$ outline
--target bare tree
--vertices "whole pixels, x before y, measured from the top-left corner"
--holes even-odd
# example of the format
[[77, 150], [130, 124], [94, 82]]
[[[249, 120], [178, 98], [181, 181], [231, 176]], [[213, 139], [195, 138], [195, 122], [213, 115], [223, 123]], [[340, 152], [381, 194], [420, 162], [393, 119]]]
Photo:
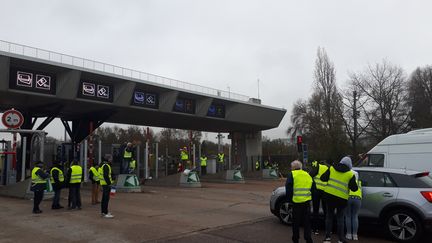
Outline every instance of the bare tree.
[[415, 128], [423, 128], [432, 127], [432, 66], [427, 66], [423, 68], [417, 68], [410, 77], [409, 84], [408, 103], [411, 109], [411, 117], [412, 121], [411, 125]]
[[406, 88], [406, 79], [403, 69], [391, 64], [384, 60], [381, 64], [369, 65], [363, 73], [353, 73], [351, 76], [352, 83], [367, 97], [367, 101], [364, 105], [364, 118], [370, 125], [367, 130], [369, 136], [379, 141], [390, 135], [406, 131], [408, 127], [409, 115], [405, 105], [407, 91]]

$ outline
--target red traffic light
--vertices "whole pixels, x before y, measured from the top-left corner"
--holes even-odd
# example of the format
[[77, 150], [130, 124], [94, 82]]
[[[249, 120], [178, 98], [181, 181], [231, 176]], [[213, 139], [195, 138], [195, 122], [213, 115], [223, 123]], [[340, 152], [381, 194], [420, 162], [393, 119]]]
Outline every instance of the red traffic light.
[[302, 136], [297, 136], [297, 144], [302, 144]]

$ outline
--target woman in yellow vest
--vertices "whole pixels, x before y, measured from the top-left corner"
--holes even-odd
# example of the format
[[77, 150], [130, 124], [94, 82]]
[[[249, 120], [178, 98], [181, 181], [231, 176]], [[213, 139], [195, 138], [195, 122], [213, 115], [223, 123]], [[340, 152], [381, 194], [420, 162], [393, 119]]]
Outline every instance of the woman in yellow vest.
[[302, 170], [302, 163], [297, 160], [291, 163], [291, 173], [287, 173], [287, 178], [285, 186], [286, 190], [286, 196], [289, 201], [292, 202], [293, 208], [292, 217], [293, 215], [292, 224], [292, 232], [293, 230], [292, 241], [295, 243], [299, 242], [299, 230], [302, 220], [304, 227], [304, 238], [307, 243], [312, 243], [311, 233], [310, 210], [310, 203], [312, 199], [312, 194], [311, 192], [315, 186], [315, 184], [312, 178], [306, 171]]
[[345, 213], [346, 236], [347, 240], [358, 240], [358, 234], [357, 236], [358, 228], [358, 213], [361, 206], [362, 194], [361, 181], [359, 181], [358, 174], [356, 171], [353, 171], [354, 175], [355, 175], [357, 184], [358, 186], [358, 190], [354, 192], [350, 190], [349, 195], [347, 206]]
[[349, 190], [353, 191], [357, 191], [358, 189], [354, 173], [351, 171], [352, 167], [352, 162], [350, 157], [347, 156], [342, 158], [340, 162], [330, 167], [320, 178], [320, 180], [327, 183], [324, 189], [324, 197], [326, 201], [327, 207], [325, 224], [326, 232], [324, 243], [331, 243], [331, 230], [332, 232], [334, 214], [336, 209], [337, 227], [337, 233], [340, 242], [346, 242], [344, 230], [344, 211], [347, 205], [347, 201], [349, 197]]
[[31, 189], [34, 193], [33, 208], [33, 213], [36, 214], [42, 213], [42, 212], [39, 207], [39, 205], [43, 198], [44, 192], [46, 188], [47, 179], [49, 178], [49, 175], [43, 171], [42, 166], [43, 168], [43, 162], [41, 161], [36, 161], [31, 173]]

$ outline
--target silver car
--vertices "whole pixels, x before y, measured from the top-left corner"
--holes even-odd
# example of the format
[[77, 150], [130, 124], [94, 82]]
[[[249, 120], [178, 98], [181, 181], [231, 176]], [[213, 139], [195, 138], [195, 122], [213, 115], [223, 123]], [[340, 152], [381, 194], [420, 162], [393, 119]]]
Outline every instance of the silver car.
[[[422, 235], [424, 231], [432, 226], [432, 176], [427, 172], [421, 172], [398, 169], [367, 167], [352, 168], [359, 173], [359, 178], [362, 182], [363, 196], [361, 208], [359, 212], [360, 222], [371, 221], [383, 225], [385, 230], [392, 239], [401, 242], [416, 242]], [[288, 202], [285, 196], [285, 187], [280, 187], [275, 189], [272, 193], [270, 201], [270, 210], [276, 216], [285, 224], [290, 224], [292, 219], [292, 213], [291, 206]]]

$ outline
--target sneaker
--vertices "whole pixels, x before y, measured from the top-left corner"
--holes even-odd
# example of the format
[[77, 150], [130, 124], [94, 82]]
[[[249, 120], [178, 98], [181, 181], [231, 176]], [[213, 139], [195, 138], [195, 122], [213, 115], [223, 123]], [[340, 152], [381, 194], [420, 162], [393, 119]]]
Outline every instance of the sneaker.
[[331, 243], [331, 239], [332, 238], [329, 237], [325, 238], [326, 239], [322, 242], [325, 243]]
[[319, 230], [313, 230], [313, 234], [315, 235], [319, 235]]
[[114, 216], [110, 214], [106, 214], [102, 217], [105, 218], [114, 218]]
[[345, 238], [349, 240], [352, 240], [353, 239], [353, 235], [351, 234], [346, 234]]
[[338, 243], [347, 243], [347, 241], [343, 240], [344, 241], [338, 240]]
[[358, 235], [354, 234], [353, 236], [353, 240], [358, 241]]

